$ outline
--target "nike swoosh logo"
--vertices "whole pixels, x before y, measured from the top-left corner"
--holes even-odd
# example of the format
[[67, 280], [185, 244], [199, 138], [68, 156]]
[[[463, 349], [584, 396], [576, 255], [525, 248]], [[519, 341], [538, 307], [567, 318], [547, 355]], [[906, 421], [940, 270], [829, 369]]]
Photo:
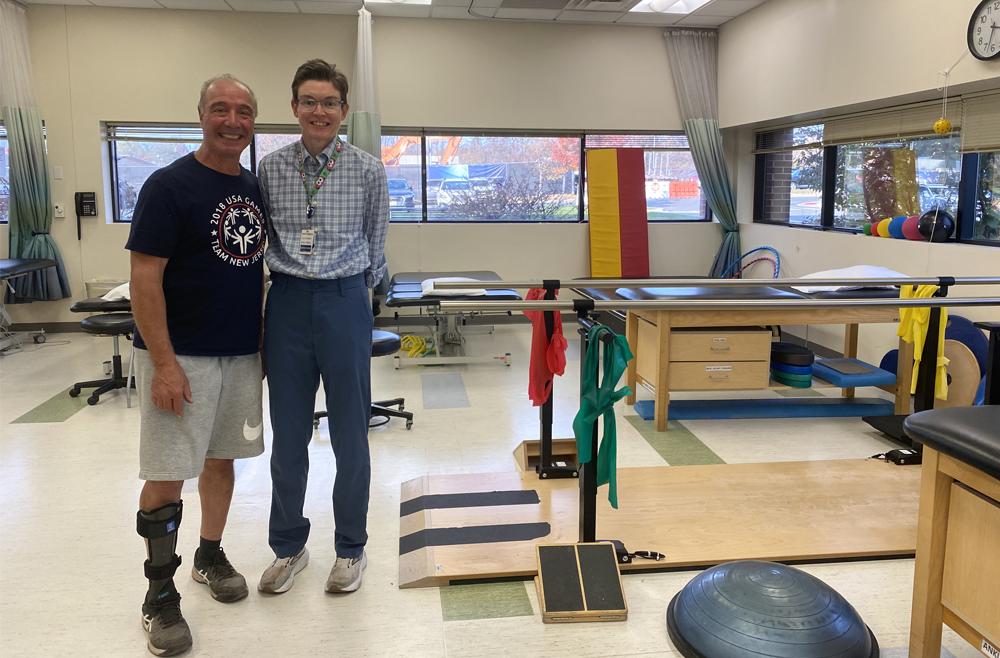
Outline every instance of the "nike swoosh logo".
[[253, 441], [262, 436], [263, 429], [262, 428], [262, 420], [256, 427], [251, 427], [247, 421], [245, 421], [243, 432], [244, 438], [248, 441]]

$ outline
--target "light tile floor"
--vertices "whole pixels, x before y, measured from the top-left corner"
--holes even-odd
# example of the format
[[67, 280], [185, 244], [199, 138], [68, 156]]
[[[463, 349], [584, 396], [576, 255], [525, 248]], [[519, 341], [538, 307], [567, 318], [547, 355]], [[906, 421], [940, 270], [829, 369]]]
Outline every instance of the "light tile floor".
[[[399, 420], [371, 432], [373, 475], [369, 521], [369, 563], [361, 590], [348, 596], [327, 596], [322, 589], [334, 558], [329, 498], [335, 470], [325, 422], [310, 447], [311, 475], [305, 507], [312, 522], [311, 561], [290, 592], [279, 596], [252, 595], [237, 604], [219, 604], [187, 576], [195, 546], [200, 512], [195, 483], [185, 486], [185, 519], [178, 547], [185, 560], [177, 579], [196, 642], [190, 656], [406, 656], [410, 658], [449, 656], [677, 656], [666, 637], [664, 617], [669, 600], [694, 574], [690, 572], [632, 575], [623, 577], [631, 615], [626, 623], [542, 625], [533, 584], [523, 583], [535, 616], [456, 620], [469, 614], [452, 611], [437, 589], [398, 590], [397, 567], [400, 482], [426, 474], [513, 471], [512, 451], [523, 440], [538, 437], [538, 413], [526, 400], [530, 327], [517, 325], [469, 331], [468, 354], [513, 353], [513, 367], [482, 365], [393, 369], [391, 357], [373, 361], [373, 399], [404, 396], [416, 417], [411, 432]], [[50, 337], [46, 348], [0, 357], [0, 652], [5, 657], [68, 655], [112, 657], [148, 655], [138, 613], [146, 582], [142, 575], [143, 546], [133, 522], [141, 483], [136, 479], [139, 409], [127, 409], [121, 391], [59, 423], [10, 424], [78, 381], [97, 378], [111, 350], [111, 339], [72, 334]], [[858, 419], [762, 421], [689, 421], [685, 426], [726, 462], [867, 457], [890, 447]], [[802, 566], [830, 584], [854, 604], [884, 647], [904, 647], [907, 641], [913, 563], [911, 559]], [[270, 486], [267, 453], [240, 468], [224, 546], [252, 587], [272, 558], [265, 539]], [[460, 373], [470, 407], [422, 410], [421, 374]], [[566, 376], [555, 381], [554, 436], [568, 438], [578, 405], [578, 361], [571, 355]], [[619, 465], [625, 468], [666, 463], [631, 424], [619, 419]], [[959, 658], [980, 654], [948, 631], [944, 644]], [[269, 451], [271, 432], [265, 412], [265, 436]], [[635, 413], [620, 404], [618, 415]]]

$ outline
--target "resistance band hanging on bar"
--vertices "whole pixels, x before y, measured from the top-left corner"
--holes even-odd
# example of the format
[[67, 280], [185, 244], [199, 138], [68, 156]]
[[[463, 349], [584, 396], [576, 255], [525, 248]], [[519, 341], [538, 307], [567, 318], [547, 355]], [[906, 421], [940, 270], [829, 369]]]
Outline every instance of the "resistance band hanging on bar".
[[[602, 415], [604, 420], [604, 431], [597, 457], [597, 486], [609, 484], [608, 499], [613, 509], [618, 509], [616, 475], [616, 427], [614, 404], [619, 400], [633, 393], [627, 385], [618, 390], [614, 389], [633, 356], [624, 337], [616, 335], [606, 327], [598, 325], [591, 328], [588, 335], [588, 348], [584, 360], [581, 387], [581, 407], [572, 425], [577, 444], [578, 458], [580, 465], [588, 463], [596, 456], [591, 454], [591, 442], [595, 423]], [[604, 373], [599, 378], [600, 362], [600, 347], [604, 343]], [[612, 337], [608, 342], [601, 341], [601, 336], [606, 333]]]
[[[903, 340], [914, 344], [914, 362], [911, 389], [910, 393], [916, 393], [922, 357], [930, 319], [931, 309], [927, 307], [900, 308], [900, 320], [897, 333]], [[945, 328], [947, 324], [947, 309], [943, 307], [940, 310], [940, 329], [938, 333], [938, 345], [935, 351], [937, 358], [934, 387], [936, 399], [947, 400], [948, 395], [947, 366], [949, 361], [944, 355]], [[938, 286], [923, 285], [918, 287], [914, 286], [901, 286], [900, 299], [923, 298], [931, 298], [939, 290]]]

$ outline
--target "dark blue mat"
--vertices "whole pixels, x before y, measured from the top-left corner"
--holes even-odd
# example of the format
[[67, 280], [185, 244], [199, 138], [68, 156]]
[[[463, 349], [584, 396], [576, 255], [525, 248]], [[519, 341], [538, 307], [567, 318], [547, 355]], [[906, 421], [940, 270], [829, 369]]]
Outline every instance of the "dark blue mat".
[[[670, 420], [717, 419], [786, 418], [821, 417], [852, 417], [894, 415], [894, 405], [892, 401], [875, 398], [782, 398], [778, 399], [688, 400], [673, 400], [669, 403], [668, 412]], [[644, 400], [636, 403], [633, 408], [643, 420], [652, 420], [654, 416], [654, 401]]]

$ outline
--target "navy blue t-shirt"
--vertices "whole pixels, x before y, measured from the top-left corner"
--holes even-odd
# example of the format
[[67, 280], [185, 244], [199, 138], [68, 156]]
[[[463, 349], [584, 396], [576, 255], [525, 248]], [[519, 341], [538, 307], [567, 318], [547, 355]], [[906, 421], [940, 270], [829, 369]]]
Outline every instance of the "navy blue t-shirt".
[[[256, 177], [243, 168], [238, 176], [227, 175], [205, 166], [190, 154], [152, 174], [142, 187], [136, 205], [126, 249], [168, 259], [163, 276], [168, 332], [175, 354], [195, 356], [231, 356], [251, 354], [259, 351], [265, 233], [265, 215]], [[136, 331], [135, 346], [146, 349], [141, 336]]]

